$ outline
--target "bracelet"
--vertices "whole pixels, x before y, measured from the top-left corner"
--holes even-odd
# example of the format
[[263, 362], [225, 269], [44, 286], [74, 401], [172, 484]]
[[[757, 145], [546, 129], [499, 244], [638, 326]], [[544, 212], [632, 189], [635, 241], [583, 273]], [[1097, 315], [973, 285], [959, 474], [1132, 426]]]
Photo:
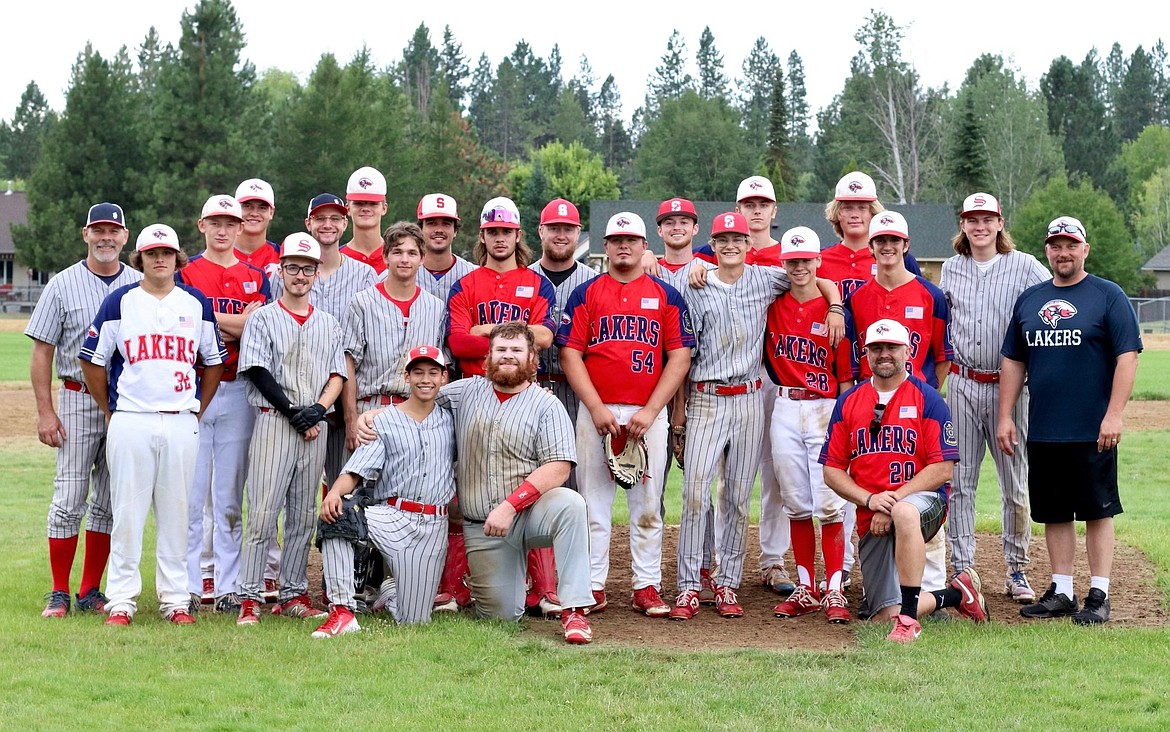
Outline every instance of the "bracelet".
[[841, 304], [830, 304], [828, 307], [828, 311], [831, 313], [844, 314], [844, 309]]
[[867, 510], [872, 510], [870, 507], [870, 500], [872, 499], [873, 495], [874, 494], [869, 494], [866, 499], [864, 506]]
[[512, 505], [518, 513], [530, 507], [539, 500], [541, 494], [527, 479], [512, 493], [505, 500]]

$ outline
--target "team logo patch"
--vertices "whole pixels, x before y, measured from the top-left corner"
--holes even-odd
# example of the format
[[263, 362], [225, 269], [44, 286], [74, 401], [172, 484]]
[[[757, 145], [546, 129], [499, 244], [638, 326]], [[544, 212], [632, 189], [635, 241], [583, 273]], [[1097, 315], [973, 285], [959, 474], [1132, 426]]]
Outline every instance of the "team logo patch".
[[957, 446], [957, 438], [955, 429], [953, 423], [949, 420], [943, 424], [943, 439], [945, 444], [949, 446]]
[[257, 183], [252, 183], [249, 188], [253, 191], [257, 191], [257, 192], [262, 190], [262, 186], [261, 186]]
[[917, 419], [917, 409], [915, 405], [909, 405], [899, 407], [899, 419]]
[[87, 330], [87, 336], [91, 338], [96, 338], [100, 335], [97, 329], [92, 323]]
[[879, 223], [883, 225], [892, 225], [895, 221], [894, 217], [888, 216], [883, 216], [879, 219]]
[[222, 198], [218, 200], [218, 205], [222, 208], [226, 210], [232, 208], [232, 201], [227, 198]]
[[983, 206], [987, 203], [986, 199], [982, 196], [976, 196], [973, 200], [973, 204], [977, 206]]
[[623, 217], [618, 219], [615, 223], [616, 226], [622, 228], [629, 227], [631, 223], [629, 219]]
[[659, 298], [642, 297], [640, 305], [641, 309], [650, 310], [659, 310]]
[[1055, 329], [1061, 320], [1071, 319], [1078, 312], [1075, 306], [1063, 299], [1054, 299], [1047, 302], [1039, 311], [1039, 315], [1044, 323]]
[[362, 177], [364, 178], [359, 179], [358, 184], [361, 188], [365, 189], [366, 188], [370, 188], [374, 183], [368, 178]]
[[802, 244], [806, 241], [802, 236], [798, 235], [793, 235], [789, 240], [789, 244], [798, 245]]
[[849, 183], [848, 187], [851, 192], [855, 193], [859, 192], [862, 188], [862, 184], [858, 181], [854, 180]]
[[535, 292], [534, 287], [530, 286], [517, 286], [515, 293], [515, 297], [533, 297]]
[[924, 308], [920, 306], [907, 306], [905, 309], [905, 319], [915, 319], [920, 320], [924, 318]]
[[566, 325], [571, 323], [571, 317], [567, 312], [562, 314], [561, 319], [561, 324]]
[[297, 251], [302, 253], [311, 251], [312, 246], [310, 241], [306, 239], [300, 239], [297, 243]]
[[763, 188], [763, 184], [756, 180], [753, 180], [748, 186], [753, 190], [759, 190]]

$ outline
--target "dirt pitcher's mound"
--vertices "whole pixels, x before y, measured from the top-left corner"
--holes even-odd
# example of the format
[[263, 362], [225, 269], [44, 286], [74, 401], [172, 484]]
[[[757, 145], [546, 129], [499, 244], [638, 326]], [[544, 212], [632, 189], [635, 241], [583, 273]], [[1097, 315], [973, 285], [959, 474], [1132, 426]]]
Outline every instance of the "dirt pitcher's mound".
[[[855, 639], [850, 626], [830, 625], [820, 613], [793, 619], [777, 619], [771, 610], [782, 599], [761, 584], [757, 567], [758, 531], [754, 525], [749, 531], [749, 551], [739, 598], [746, 612], [742, 618], [722, 619], [712, 607], [703, 607], [695, 618], [687, 622], [648, 618], [630, 609], [631, 593], [628, 528], [616, 525], [613, 531], [610, 574], [607, 587], [608, 609], [590, 617], [596, 645], [656, 647], [684, 650], [747, 649], [837, 650], [851, 646]], [[1117, 546], [1111, 583], [1112, 623], [1138, 627], [1165, 626], [1170, 620], [1161, 608], [1155, 580], [1155, 568], [1136, 548]], [[1019, 605], [1003, 595], [1004, 566], [999, 535], [978, 535], [976, 562], [993, 622], [1014, 624], [1026, 622], [1019, 614]], [[667, 526], [664, 535], [663, 598], [669, 603], [673, 600], [675, 589], [678, 526]], [[1032, 564], [1028, 574], [1038, 594], [1046, 590], [1051, 572], [1042, 537], [1034, 537], [1031, 547]], [[560, 639], [563, 633], [559, 622], [529, 618], [524, 621], [528, 633]], [[1078, 593], [1086, 593], [1088, 572], [1082, 536], [1078, 546], [1076, 573]], [[861, 595], [861, 573], [855, 569], [853, 585], [845, 592], [855, 622]]]

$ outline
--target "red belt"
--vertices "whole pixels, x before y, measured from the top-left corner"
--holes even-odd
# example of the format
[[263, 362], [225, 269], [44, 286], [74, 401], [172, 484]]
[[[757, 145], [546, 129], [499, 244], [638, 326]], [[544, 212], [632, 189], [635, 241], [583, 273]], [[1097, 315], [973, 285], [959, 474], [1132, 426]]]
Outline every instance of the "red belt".
[[829, 398], [822, 394], [802, 387], [786, 387], [782, 386], [778, 388], [778, 397], [783, 399], [796, 400], [816, 400]]
[[359, 401], [377, 405], [387, 406], [400, 404], [406, 401], [406, 398], [398, 395], [375, 394], [370, 396], [360, 398]]
[[396, 497], [391, 497], [385, 502], [389, 505], [403, 511], [433, 516], [447, 516], [447, 507], [444, 505], [437, 505], [425, 504], [407, 500]]
[[62, 382], [63, 387], [67, 390], [77, 392], [86, 393], [90, 393], [88, 387], [83, 383], [65, 378]]
[[753, 381], [734, 385], [724, 385], [713, 382], [696, 382], [695, 385], [696, 390], [701, 393], [709, 393], [718, 396], [727, 396], [744, 395], [759, 390], [763, 382], [758, 378]]
[[950, 368], [950, 372], [972, 380], [978, 383], [998, 383], [1000, 380], [1000, 373], [998, 370], [990, 371], [984, 371], [962, 366], [956, 363], [952, 362]]

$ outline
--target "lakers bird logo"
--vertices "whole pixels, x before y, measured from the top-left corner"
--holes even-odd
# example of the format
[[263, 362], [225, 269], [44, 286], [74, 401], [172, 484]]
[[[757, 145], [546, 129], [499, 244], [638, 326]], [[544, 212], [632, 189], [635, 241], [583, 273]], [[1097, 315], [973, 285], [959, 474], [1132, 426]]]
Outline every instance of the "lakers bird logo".
[[1048, 324], [1051, 328], [1055, 329], [1060, 321], [1072, 318], [1077, 313], [1077, 309], [1068, 301], [1060, 299], [1055, 299], [1047, 302], [1040, 310], [1039, 314], [1044, 323]]

